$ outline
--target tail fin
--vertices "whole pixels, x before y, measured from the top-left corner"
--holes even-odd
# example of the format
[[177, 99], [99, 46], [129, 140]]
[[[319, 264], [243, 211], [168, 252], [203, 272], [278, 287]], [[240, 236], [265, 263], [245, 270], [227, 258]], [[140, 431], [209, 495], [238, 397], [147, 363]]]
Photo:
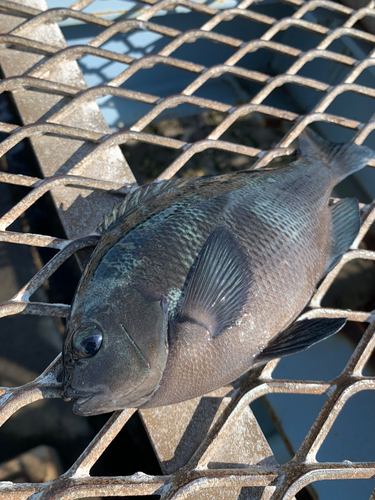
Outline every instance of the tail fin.
[[359, 146], [353, 143], [346, 143], [342, 144], [327, 141], [323, 139], [310, 129], [306, 129], [299, 139], [299, 153], [306, 157], [312, 158], [330, 167], [338, 183], [351, 174], [365, 167], [370, 159], [375, 158], [375, 154], [372, 150], [365, 146]]

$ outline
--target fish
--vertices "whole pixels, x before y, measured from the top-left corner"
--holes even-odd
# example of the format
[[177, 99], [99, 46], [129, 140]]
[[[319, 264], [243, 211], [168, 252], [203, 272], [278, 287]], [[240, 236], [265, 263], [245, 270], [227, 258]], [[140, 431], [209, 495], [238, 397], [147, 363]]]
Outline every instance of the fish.
[[297, 319], [309, 302], [317, 284], [340, 260], [358, 234], [360, 226], [358, 202], [354, 199], [345, 199], [335, 202], [330, 198], [333, 187], [350, 174], [364, 167], [375, 155], [368, 147], [328, 142], [309, 129], [300, 136], [296, 160], [281, 167], [241, 171], [223, 175], [165, 180], [140, 187], [133, 192], [104, 220], [99, 229], [101, 236], [78, 285], [67, 322], [63, 346], [63, 396], [66, 401], [74, 400], [73, 410], [77, 415], [88, 416], [126, 408], [153, 408], [177, 403], [206, 394], [239, 378], [251, 369], [275, 359], [301, 351], [339, 331], [345, 324], [346, 318]]

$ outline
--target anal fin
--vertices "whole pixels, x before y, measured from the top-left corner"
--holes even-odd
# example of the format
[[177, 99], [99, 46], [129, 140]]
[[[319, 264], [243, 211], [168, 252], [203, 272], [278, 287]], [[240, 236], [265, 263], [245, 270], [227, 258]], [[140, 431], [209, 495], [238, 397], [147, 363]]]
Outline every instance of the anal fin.
[[317, 319], [309, 319], [295, 322], [285, 330], [277, 335], [270, 343], [255, 359], [255, 363], [265, 363], [273, 359], [300, 352], [338, 332], [346, 323], [346, 318], [321, 318]]

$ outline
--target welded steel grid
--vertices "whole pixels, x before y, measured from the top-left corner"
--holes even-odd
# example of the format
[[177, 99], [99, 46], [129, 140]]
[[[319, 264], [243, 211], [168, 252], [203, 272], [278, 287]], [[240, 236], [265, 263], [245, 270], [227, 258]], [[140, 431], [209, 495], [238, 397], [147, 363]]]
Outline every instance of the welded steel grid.
[[[57, 163], [50, 172], [40, 160], [44, 178], [0, 172], [0, 182], [33, 188], [26, 196], [0, 219], [0, 241], [60, 249], [59, 253], [9, 301], [1, 305], [1, 315], [28, 314], [67, 316], [69, 305], [32, 303], [29, 298], [76, 250], [95, 244], [98, 238], [94, 230], [102, 217], [93, 201], [91, 234], [73, 230], [83, 212], [78, 208], [69, 206], [69, 219], [60, 206], [68, 191], [72, 206], [83, 190], [101, 193], [112, 190], [126, 191], [134, 182], [134, 177], [124, 157], [119, 157], [117, 147], [131, 140], [172, 148], [179, 152], [178, 158], [157, 178], [170, 178], [194, 155], [211, 148], [239, 153], [257, 159], [254, 168], [263, 167], [275, 158], [293, 153], [292, 143], [307, 126], [315, 122], [328, 122], [354, 131], [353, 141], [361, 145], [375, 128], [374, 118], [365, 123], [326, 112], [330, 105], [344, 93], [356, 93], [375, 100], [375, 89], [355, 83], [361, 74], [374, 63], [375, 48], [362, 60], [329, 50], [334, 41], [347, 36], [375, 45], [375, 35], [355, 26], [359, 21], [375, 17], [373, 5], [357, 10], [326, 0], [301, 1], [295, 0], [284, 2], [296, 8], [292, 17], [278, 19], [252, 10], [252, 1], [241, 2], [237, 7], [223, 10], [185, 0], [163, 0], [159, 2], [145, 2], [130, 20], [112, 21], [83, 12], [91, 0], [77, 1], [68, 8], [45, 10], [41, 1], [0, 2], [0, 16], [13, 18], [13, 28], [0, 37], [3, 56], [7, 51], [37, 56], [26, 70], [17, 73], [16, 62], [2, 65], [5, 77], [0, 84], [2, 92], [11, 91], [24, 122], [24, 127], [1, 122], [0, 131], [10, 135], [0, 144], [0, 155], [5, 154], [26, 138], [30, 138], [38, 158], [44, 145], [38, 139], [53, 138], [55, 145], [62, 141], [89, 145], [62, 174]], [[162, 498], [203, 498], [207, 492], [217, 499], [220, 490], [233, 491], [245, 486], [266, 487], [263, 498], [290, 499], [303, 487], [317, 480], [369, 478], [375, 476], [375, 463], [317, 463], [316, 455], [339, 413], [349, 398], [360, 391], [375, 389], [375, 379], [362, 375], [363, 370], [374, 350], [375, 336], [375, 317], [372, 311], [354, 311], [322, 308], [321, 303], [327, 291], [344, 265], [352, 259], [375, 260], [375, 251], [359, 249], [359, 245], [375, 220], [375, 202], [362, 207], [361, 230], [351, 249], [322, 283], [311, 301], [306, 317], [347, 317], [352, 321], [369, 323], [366, 331], [342, 373], [330, 382], [288, 381], [271, 378], [277, 362], [272, 362], [245, 381], [230, 397], [223, 398], [224, 406], [218, 418], [192, 456], [186, 458], [186, 464], [174, 472], [157, 477], [138, 474], [128, 477], [90, 477], [89, 470], [132, 415], [134, 410], [117, 411], [68, 472], [50, 484], [1, 484], [1, 495], [10, 498], [27, 498], [34, 494], [42, 494], [42, 498], [78, 498], [89, 496], [160, 494]], [[250, 464], [244, 468], [215, 469], [208, 466], [253, 400], [270, 393], [328, 394], [326, 402], [294, 458], [283, 466]], [[226, 118], [203, 140], [192, 144], [142, 131], [166, 109], [175, 107], [182, 103], [189, 103], [204, 109], [226, 113]], [[112, 133], [101, 124], [99, 129], [77, 122], [76, 116], [91, 107], [96, 99], [109, 94], [153, 105], [152, 109], [126, 132]], [[234, 122], [252, 111], [291, 122], [291, 129], [273, 150], [265, 151], [220, 139]], [[164, 98], [126, 89], [126, 81], [138, 71], [157, 65], [167, 65], [195, 74], [195, 80], [177, 95]], [[34, 382], [15, 389], [0, 388], [0, 419], [2, 424], [20, 408], [38, 399], [62, 396], [56, 378], [62, 366], [59, 357]], [[69, 239], [58, 239], [47, 235], [19, 233], [6, 229], [47, 192], [51, 192]], [[246, 104], [235, 106], [195, 96], [195, 92], [210, 79], [227, 73], [262, 84], [263, 88]], [[99, 48], [117, 33], [126, 33], [138, 28], [161, 34], [171, 40], [159, 53], [138, 59]], [[71, 62], [89, 54], [127, 64], [128, 68], [105, 85], [89, 88], [70, 76]], [[321, 92], [322, 98], [308, 114], [303, 115], [262, 104], [273, 91], [289, 82]], [[174, 57], [174, 52], [182, 45], [200, 38], [235, 48], [233, 55], [222, 64], [208, 67]], [[59, 37], [48, 36], [48, 28], [67, 17], [103, 28], [87, 45], [66, 47]], [[293, 62], [285, 73], [272, 76], [240, 66], [246, 54], [263, 49], [289, 56]], [[316, 59], [326, 59], [349, 67], [350, 71], [339, 85], [333, 86], [319, 80], [300, 76], [299, 72], [307, 63]], [[247, 42], [212, 31], [219, 24], [237, 15], [268, 27], [259, 39]], [[172, 10], [181, 5], [207, 16], [207, 21], [200, 28], [183, 32], [163, 25], [163, 17], [154, 17], [163, 10]], [[321, 43], [306, 52], [273, 40], [278, 33], [292, 27], [321, 35]], [[334, 29], [306, 20], [306, 14], [320, 8], [345, 16], [345, 23]], [[24, 105], [29, 95], [38, 96], [41, 109], [43, 96], [49, 95], [56, 104], [49, 113], [40, 112], [34, 120]], [[117, 162], [113, 175], [100, 175], [92, 168], [113, 152]], [[155, 417], [149, 411], [142, 415], [154, 446], [158, 438], [153, 435]], [[171, 409], [170, 424], [178, 417], [178, 409]], [[101, 198], [105, 212], [105, 198]]]

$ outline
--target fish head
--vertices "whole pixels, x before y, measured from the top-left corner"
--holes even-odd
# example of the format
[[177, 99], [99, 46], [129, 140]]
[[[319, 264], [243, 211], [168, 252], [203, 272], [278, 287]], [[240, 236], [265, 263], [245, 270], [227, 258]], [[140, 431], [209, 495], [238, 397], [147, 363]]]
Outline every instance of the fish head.
[[167, 331], [168, 327], [167, 312], [164, 300], [149, 297], [133, 288], [124, 291], [112, 286], [112, 293], [104, 293], [109, 287], [101, 286], [102, 293], [86, 293], [83, 298], [81, 291], [77, 292], [67, 324], [63, 350], [63, 392], [65, 400], [75, 399], [73, 409], [74, 413], [85, 416], [98, 414], [126, 408], [139, 407], [149, 399], [158, 386], [165, 368], [168, 352]]

